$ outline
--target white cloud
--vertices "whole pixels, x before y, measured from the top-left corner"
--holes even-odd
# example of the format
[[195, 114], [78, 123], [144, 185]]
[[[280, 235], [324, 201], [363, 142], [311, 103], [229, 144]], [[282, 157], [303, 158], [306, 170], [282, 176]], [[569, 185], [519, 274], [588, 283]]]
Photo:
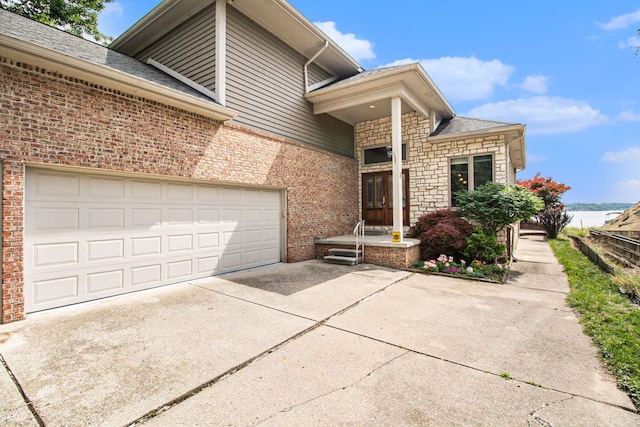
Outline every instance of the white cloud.
[[373, 50], [373, 44], [367, 40], [357, 38], [355, 34], [351, 33], [344, 34], [336, 28], [336, 23], [331, 21], [324, 22], [315, 22], [314, 24], [322, 31], [342, 48], [357, 61], [375, 59], [376, 55]]
[[640, 147], [633, 146], [624, 150], [616, 152], [609, 151], [605, 152], [603, 156], [600, 159], [606, 162], [617, 163], [625, 163], [629, 162], [634, 163], [640, 163]]
[[106, 3], [104, 10], [99, 13], [98, 20], [98, 27], [101, 32], [109, 36], [116, 37], [122, 33], [129, 26], [122, 19], [125, 15], [124, 5], [119, 2]]
[[124, 9], [122, 4], [118, 2], [112, 2], [110, 3], [106, 3], [101, 15], [114, 15], [120, 17], [124, 15]]
[[550, 80], [550, 76], [538, 75], [533, 75], [531, 76], [527, 76], [524, 80], [520, 85], [521, 88], [529, 92], [540, 94], [546, 94], [548, 90], [548, 85]]
[[616, 183], [612, 185], [612, 198], [616, 200], [622, 200], [635, 203], [640, 200], [640, 180], [636, 179], [632, 179], [625, 181]]
[[640, 22], [640, 9], [637, 11], [622, 15], [614, 17], [609, 21], [605, 23], [597, 23], [601, 28], [605, 30], [610, 31], [627, 28], [629, 26], [635, 23]]
[[532, 153], [527, 153], [527, 162], [535, 163], [536, 162], [542, 162], [547, 160], [545, 156], [540, 155]]
[[631, 48], [640, 48], [640, 36], [633, 36], [628, 38], [624, 41], [619, 42], [618, 44], [618, 48], [622, 49]]
[[496, 86], [506, 86], [511, 75], [515, 68], [496, 59], [489, 61], [481, 60], [473, 57], [443, 57], [436, 59], [427, 59], [415, 60], [410, 58], [399, 60], [383, 66], [391, 66], [417, 62], [421, 64], [447, 99], [461, 101], [488, 99], [493, 93]]
[[621, 112], [616, 116], [616, 120], [620, 121], [633, 122], [635, 122], [640, 121], [640, 113], [635, 112], [631, 110], [626, 110]]
[[468, 111], [467, 116], [486, 118], [511, 122], [517, 122], [527, 124], [527, 134], [555, 134], [577, 132], [608, 121], [608, 117], [590, 106], [588, 102], [559, 97], [538, 96], [538, 97], [525, 98], [485, 104]]

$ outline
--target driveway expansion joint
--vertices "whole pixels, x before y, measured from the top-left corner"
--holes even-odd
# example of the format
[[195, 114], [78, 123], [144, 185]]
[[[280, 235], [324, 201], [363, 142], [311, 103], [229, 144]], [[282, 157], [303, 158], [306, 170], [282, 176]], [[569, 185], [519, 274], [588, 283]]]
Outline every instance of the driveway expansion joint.
[[308, 399], [306, 401], [287, 407], [272, 414], [266, 418], [256, 423], [256, 426], [268, 421], [275, 417], [279, 414], [289, 412], [296, 408], [304, 406], [314, 401], [340, 391], [346, 390], [358, 384], [379, 370], [392, 363], [396, 360], [407, 355], [411, 351], [406, 351], [398, 355], [381, 364], [353, 382], [349, 384], [318, 395]]
[[[157, 407], [131, 422], [125, 424], [125, 427], [135, 427], [143, 424], [147, 420], [155, 417], [184, 401], [198, 394], [204, 390], [271, 354], [283, 347], [307, 334], [312, 331], [326, 324], [329, 320], [346, 312], [413, 275], [414, 274], [410, 274], [388, 284], [374, 292], [368, 295], [306, 328], [283, 341], [231, 368], [208, 381], [190, 390], [178, 397]], [[213, 292], [276, 311], [307, 320], [316, 321], [309, 318], [275, 308], [239, 297], [227, 294], [211, 289], [205, 288], [193, 283], [189, 285]]]
[[33, 403], [26, 394], [23, 388], [15, 376], [6, 362], [3, 356], [0, 353], [0, 364], [3, 366], [11, 380], [17, 389], [22, 398], [33, 417], [40, 427], [44, 427], [45, 426], [44, 422], [36, 410]]

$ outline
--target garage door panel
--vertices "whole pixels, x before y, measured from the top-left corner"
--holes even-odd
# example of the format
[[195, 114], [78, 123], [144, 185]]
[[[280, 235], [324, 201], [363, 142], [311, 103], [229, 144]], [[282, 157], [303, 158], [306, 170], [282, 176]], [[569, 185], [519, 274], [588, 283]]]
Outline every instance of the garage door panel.
[[279, 209], [263, 209], [261, 213], [262, 218], [262, 222], [265, 223], [277, 224], [279, 223], [281, 218], [281, 214]]
[[196, 209], [196, 219], [199, 224], [219, 224], [219, 209]]
[[243, 200], [242, 189], [238, 188], [220, 188], [220, 203], [227, 205], [239, 205], [243, 204]]
[[124, 280], [124, 270], [121, 269], [117, 270], [108, 271], [90, 274], [87, 275], [87, 295], [90, 295], [106, 291], [111, 291], [117, 289], [122, 289], [125, 287]]
[[167, 184], [167, 200], [174, 202], [183, 202], [187, 201], [190, 205], [193, 200], [193, 195], [194, 191], [193, 189], [193, 185], [189, 184]]
[[110, 229], [122, 229], [125, 225], [125, 208], [88, 208], [88, 225], [89, 230]]
[[207, 275], [215, 273], [219, 267], [219, 262], [220, 256], [204, 256], [206, 257], [201, 257], [197, 259], [197, 264], [198, 274], [203, 274]]
[[123, 199], [125, 196], [125, 180], [121, 178], [96, 177], [92, 176], [88, 178], [88, 193], [89, 197], [102, 199], [106, 198], [113, 199]]
[[79, 260], [79, 242], [59, 242], [61, 243], [43, 244], [38, 244], [33, 246], [33, 254], [34, 258], [33, 262], [35, 268], [58, 266], [65, 266], [77, 264]]
[[162, 276], [161, 274], [162, 270], [162, 266], [159, 264], [153, 264], [137, 267], [131, 268], [131, 284], [135, 287], [143, 285], [157, 285], [161, 284]]
[[78, 281], [78, 276], [67, 276], [48, 280], [35, 281], [33, 284], [33, 293], [32, 298], [26, 298], [36, 304], [66, 301], [64, 300], [74, 300], [78, 295], [79, 286]]
[[61, 231], [78, 230], [79, 226], [80, 210], [76, 208], [44, 208], [40, 208], [33, 211], [33, 232], [46, 231]]
[[179, 209], [170, 208], [165, 211], [166, 224], [170, 226], [186, 226], [191, 227], [193, 224], [193, 210], [189, 208]]
[[196, 185], [197, 203], [206, 203], [219, 204], [219, 188], [208, 186]]
[[160, 226], [162, 223], [162, 208], [133, 208], [131, 211], [132, 216], [131, 227], [140, 227], [147, 228], [156, 226]]
[[[281, 197], [279, 191], [175, 182], [125, 178], [116, 176], [49, 171], [28, 168], [26, 180], [25, 246], [25, 303], [27, 312], [31, 312], [213, 275], [281, 261]], [[55, 186], [70, 184], [75, 190], [59, 190]]]
[[238, 246], [242, 245], [243, 241], [242, 232], [237, 230], [233, 230], [235, 231], [227, 231], [223, 233], [223, 237], [224, 245], [228, 247]]
[[171, 262], [167, 263], [167, 278], [171, 280], [176, 279], [182, 278], [189, 279], [193, 274], [193, 263], [191, 259], [187, 259], [189, 260], [184, 260]]
[[167, 248], [168, 252], [193, 251], [193, 237], [190, 233], [186, 235], [173, 235], [167, 236], [168, 246]]
[[78, 175], [74, 174], [70, 174], [56, 173], [44, 171], [38, 171], [33, 177], [32, 194], [50, 199], [54, 197], [64, 196], [77, 197], [80, 193], [80, 180]]
[[162, 236], [151, 236], [149, 237], [140, 237], [131, 239], [131, 256], [135, 257], [153, 255], [158, 255], [162, 253]]
[[124, 259], [125, 253], [125, 243], [124, 239], [112, 239], [108, 240], [96, 240], [87, 242], [87, 262], [98, 261], [107, 261], [120, 260]]
[[215, 248], [219, 247], [220, 238], [220, 234], [217, 232], [211, 232], [207, 233], [198, 233], [198, 249], [208, 249]]
[[226, 208], [221, 210], [219, 221], [220, 222], [235, 224], [239, 223], [242, 218], [242, 210], [233, 208]]
[[146, 180], [142, 181], [138, 180], [131, 180], [131, 188], [132, 196], [134, 200], [144, 199], [149, 200], [155, 200], [159, 201], [162, 200], [162, 183]]

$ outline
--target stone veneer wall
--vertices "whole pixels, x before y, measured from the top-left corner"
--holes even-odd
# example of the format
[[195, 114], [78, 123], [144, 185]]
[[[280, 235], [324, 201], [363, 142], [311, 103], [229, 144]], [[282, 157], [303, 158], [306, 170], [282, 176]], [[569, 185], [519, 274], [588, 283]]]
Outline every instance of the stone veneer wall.
[[[488, 134], [484, 136], [462, 137], [458, 139], [450, 138], [446, 140], [442, 137], [429, 138], [430, 128], [429, 119], [414, 112], [402, 114], [402, 127], [403, 143], [407, 143], [407, 160], [403, 162], [403, 169], [409, 169], [410, 209], [410, 224], [405, 224], [406, 227], [416, 222], [418, 217], [425, 213], [450, 208], [449, 162], [451, 158], [472, 155], [493, 153], [494, 171], [494, 181], [508, 184], [515, 183], [515, 173], [512, 167], [508, 166], [508, 156], [504, 134]], [[385, 117], [375, 120], [357, 123], [355, 127], [356, 153], [359, 174], [393, 169], [391, 162], [373, 165], [363, 165], [363, 148], [391, 145], [391, 117]], [[358, 179], [358, 200], [362, 200], [362, 181]], [[362, 207], [360, 201], [360, 216], [362, 216]]]
[[315, 258], [314, 237], [318, 235], [332, 236], [349, 233], [358, 219], [357, 166], [354, 160], [291, 141], [227, 124], [161, 104], [5, 58], [0, 58], [0, 76], [3, 84], [0, 90], [0, 153], [2, 164], [2, 323], [24, 318], [23, 281], [24, 195], [25, 165], [51, 165], [90, 168], [155, 176], [192, 178], [212, 181], [287, 188], [287, 219], [286, 262], [292, 262]]

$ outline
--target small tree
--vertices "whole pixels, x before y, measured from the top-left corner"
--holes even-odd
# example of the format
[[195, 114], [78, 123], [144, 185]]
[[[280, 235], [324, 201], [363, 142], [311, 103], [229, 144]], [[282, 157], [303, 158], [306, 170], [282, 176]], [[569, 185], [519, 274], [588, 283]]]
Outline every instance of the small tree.
[[573, 217], [572, 215], [568, 215], [562, 203], [559, 203], [558, 205], [545, 208], [544, 210], [537, 215], [537, 220], [545, 230], [549, 239], [556, 239], [560, 231], [570, 222]]
[[541, 173], [539, 171], [535, 176], [535, 177], [528, 180], [518, 180], [517, 184], [527, 189], [543, 199], [545, 208], [551, 206], [557, 205], [560, 201], [561, 195], [572, 188], [562, 183], [560, 183], [553, 181], [552, 177], [545, 178], [541, 177]]
[[518, 184], [526, 188], [543, 199], [544, 203], [544, 209], [536, 215], [536, 220], [545, 230], [549, 239], [556, 239], [560, 231], [571, 221], [572, 217], [567, 214], [564, 204], [560, 201], [562, 194], [572, 188], [562, 183], [556, 182], [550, 177], [546, 178], [542, 178], [540, 173], [537, 173], [534, 178], [523, 181], [518, 181]]
[[542, 200], [531, 192], [520, 186], [506, 186], [500, 183], [488, 182], [472, 191], [461, 191], [456, 193], [458, 211], [462, 217], [475, 221], [486, 230], [495, 235], [509, 225], [529, 218], [539, 212], [544, 206]]
[[457, 257], [461, 256], [463, 251], [467, 244], [466, 239], [473, 233], [473, 228], [471, 224], [459, 216], [457, 212], [450, 210], [442, 210], [422, 215], [414, 225], [407, 231], [407, 236], [417, 238], [421, 241], [420, 249], [422, 261], [436, 258], [441, 254]]

